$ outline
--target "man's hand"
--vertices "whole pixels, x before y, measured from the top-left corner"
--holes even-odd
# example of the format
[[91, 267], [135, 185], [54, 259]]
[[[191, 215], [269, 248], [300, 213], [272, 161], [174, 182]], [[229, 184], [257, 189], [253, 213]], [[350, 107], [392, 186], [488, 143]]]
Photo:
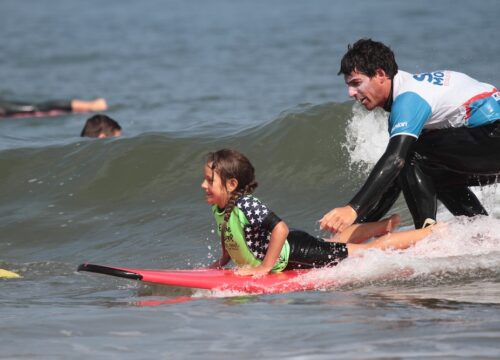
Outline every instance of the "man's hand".
[[326, 214], [320, 221], [320, 228], [329, 231], [333, 233], [337, 232], [341, 232], [354, 223], [357, 217], [357, 212], [350, 206], [348, 205], [340, 208], [335, 208]]

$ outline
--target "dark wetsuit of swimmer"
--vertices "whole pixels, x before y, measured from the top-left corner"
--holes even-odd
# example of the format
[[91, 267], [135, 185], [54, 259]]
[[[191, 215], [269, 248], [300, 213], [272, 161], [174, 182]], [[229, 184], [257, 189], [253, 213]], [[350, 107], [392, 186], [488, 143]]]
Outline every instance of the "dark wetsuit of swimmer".
[[[257, 198], [251, 195], [245, 195], [237, 200], [229, 218], [224, 235], [224, 246], [233, 261], [239, 266], [251, 265], [258, 266], [265, 257], [273, 229], [281, 220], [278, 216], [268, 209], [268, 207]], [[280, 271], [301, 268], [310, 268], [336, 265], [340, 261], [347, 257], [348, 253], [346, 245], [342, 243], [327, 242], [299, 230], [291, 230], [272, 271]], [[212, 209], [218, 228], [219, 235], [225, 212], [224, 208], [220, 209], [215, 204]]]
[[[391, 112], [389, 123], [390, 140], [384, 154], [376, 164], [363, 187], [349, 203], [358, 213], [357, 222], [374, 221], [379, 219], [387, 212], [397, 199], [402, 189], [416, 227], [421, 228], [426, 218], [436, 219], [437, 198], [456, 216], [460, 215], [471, 216], [487, 213], [475, 195], [468, 187], [496, 183], [500, 174], [500, 92], [490, 85], [481, 83], [460, 73], [445, 71], [413, 75], [399, 71], [392, 83], [391, 96], [383, 109]], [[454, 93], [442, 96], [458, 97], [460, 90], [470, 91], [474, 88], [483, 89], [453, 110], [449, 105], [449, 99], [439, 99], [440, 93], [446, 86], [452, 87], [454, 80], [459, 80], [461, 89], [455, 89]], [[428, 88], [421, 91], [421, 85]]]
[[23, 116], [27, 116], [39, 114], [49, 113], [54, 111], [59, 112], [72, 112], [72, 108], [71, 101], [67, 101], [63, 100], [59, 101], [50, 101], [38, 103], [18, 102], [8, 101], [4, 99], [0, 98], [0, 117]]

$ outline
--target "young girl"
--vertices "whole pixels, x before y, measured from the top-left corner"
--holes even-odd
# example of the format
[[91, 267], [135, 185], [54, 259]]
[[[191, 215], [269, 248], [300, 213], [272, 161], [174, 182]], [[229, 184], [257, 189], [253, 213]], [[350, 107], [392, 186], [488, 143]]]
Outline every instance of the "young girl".
[[[241, 275], [258, 275], [292, 269], [331, 266], [335, 265], [349, 255], [355, 255], [364, 250], [372, 248], [387, 249], [404, 249], [412, 245], [432, 232], [432, 226], [421, 229], [394, 233], [390, 232], [401, 222], [398, 214], [377, 222], [352, 225], [329, 240], [322, 240], [299, 230], [289, 230], [286, 224], [263, 203], [252, 194], [257, 185], [252, 164], [245, 156], [235, 150], [224, 149], [208, 154], [204, 169], [204, 179], [200, 187], [204, 188], [207, 203], [211, 205], [221, 238], [222, 253], [219, 259], [212, 264], [210, 268], [221, 268], [232, 259], [239, 268], [237, 273]], [[374, 237], [379, 237], [368, 243], [362, 242]]]

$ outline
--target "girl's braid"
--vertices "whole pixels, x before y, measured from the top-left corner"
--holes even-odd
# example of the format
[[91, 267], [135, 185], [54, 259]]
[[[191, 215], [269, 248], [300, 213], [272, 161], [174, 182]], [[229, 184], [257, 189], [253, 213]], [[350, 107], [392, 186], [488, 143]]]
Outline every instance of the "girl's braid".
[[227, 223], [238, 199], [247, 194], [253, 193], [258, 184], [255, 180], [255, 172], [253, 166], [247, 157], [235, 150], [229, 149], [223, 149], [207, 154], [207, 163], [212, 170], [212, 179], [216, 171], [219, 176], [222, 183], [225, 189], [227, 181], [235, 178], [238, 182], [237, 188], [231, 193], [228, 201], [225, 207], [224, 217], [221, 226], [221, 237], [223, 247], [224, 245], [224, 235], [227, 228]]
[[249, 184], [247, 184], [244, 188], [237, 190], [232, 193], [230, 198], [225, 208], [224, 218], [221, 227], [221, 241], [224, 242], [224, 235], [227, 227], [227, 223], [234, 208], [238, 199], [245, 195], [252, 193], [257, 186], [257, 182], [254, 181]]

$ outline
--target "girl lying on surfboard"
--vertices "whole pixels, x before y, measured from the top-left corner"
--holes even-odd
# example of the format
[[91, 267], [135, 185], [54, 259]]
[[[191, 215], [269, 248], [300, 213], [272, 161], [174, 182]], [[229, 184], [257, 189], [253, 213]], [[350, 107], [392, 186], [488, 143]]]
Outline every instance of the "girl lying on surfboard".
[[[236, 272], [241, 275], [262, 275], [272, 271], [277, 272], [294, 269], [333, 266], [350, 255], [355, 255], [370, 248], [387, 249], [406, 249], [432, 232], [434, 226], [429, 226], [422, 229], [392, 233], [400, 221], [400, 217], [395, 215], [377, 222], [359, 224], [355, 224], [328, 240], [317, 238], [301, 230], [289, 230], [287, 224], [258, 199], [252, 195], [257, 185], [252, 164], [244, 155], [234, 150], [224, 149], [208, 154], [204, 168], [204, 179], [201, 185], [205, 193], [207, 203], [211, 205], [221, 239], [222, 251], [220, 258], [212, 264], [209, 268], [221, 268], [231, 260], [240, 268]], [[364, 242], [375, 237], [372, 242]]]

